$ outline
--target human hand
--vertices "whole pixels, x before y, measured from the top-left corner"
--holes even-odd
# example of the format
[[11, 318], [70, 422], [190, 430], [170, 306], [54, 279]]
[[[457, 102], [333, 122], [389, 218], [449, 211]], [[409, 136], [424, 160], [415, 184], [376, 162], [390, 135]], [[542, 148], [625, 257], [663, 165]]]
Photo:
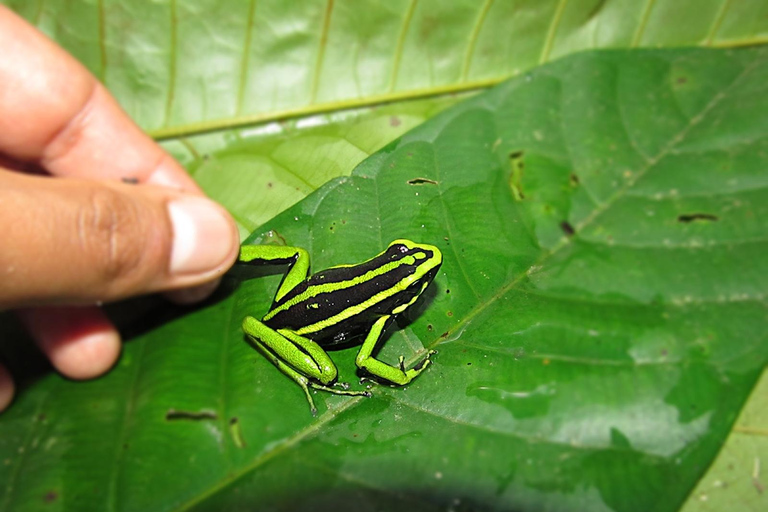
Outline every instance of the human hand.
[[[206, 198], [182, 168], [128, 118], [108, 92], [81, 64], [7, 8], [0, 6], [0, 179], [0, 224], [3, 232], [0, 256], [0, 309], [18, 309], [19, 316], [38, 345], [59, 372], [73, 379], [88, 379], [104, 373], [115, 363], [121, 347], [118, 332], [99, 307], [101, 303], [140, 294], [172, 290], [179, 301], [195, 301], [214, 290], [218, 278], [235, 260], [239, 246], [236, 226], [224, 209]], [[0, 411], [9, 406], [15, 389], [9, 371], [0, 364]]]

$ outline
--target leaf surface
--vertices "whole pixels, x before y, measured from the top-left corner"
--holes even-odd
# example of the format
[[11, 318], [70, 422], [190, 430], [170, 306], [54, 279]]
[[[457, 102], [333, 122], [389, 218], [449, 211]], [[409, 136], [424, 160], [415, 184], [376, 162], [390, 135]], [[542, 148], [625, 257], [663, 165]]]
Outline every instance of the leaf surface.
[[109, 89], [140, 126], [160, 137], [184, 137], [194, 133], [271, 120], [485, 87], [561, 56], [585, 49], [673, 46], [730, 46], [754, 44], [768, 40], [768, 6], [760, 0], [663, 0], [640, 2], [621, 0], [551, 0], [481, 1], [399, 0], [380, 2], [369, 0], [313, 0], [296, 4], [279, 0], [209, 0], [134, 2], [107, 0], [47, 1], [43, 0], [3, 0], [81, 60]]
[[[384, 360], [416, 363], [430, 347], [439, 351], [428, 371], [406, 388], [375, 387], [371, 399], [316, 395], [321, 415], [312, 419], [300, 390], [245, 343], [239, 325], [243, 316], [267, 311], [281, 275], [255, 276], [236, 268], [215, 300], [193, 312], [157, 307], [132, 338], [118, 367], [99, 382], [75, 384], [48, 374], [26, 390], [0, 423], [0, 481], [6, 482], [0, 510], [34, 510], [46, 501], [81, 510], [335, 510], [353, 505], [358, 509], [555, 510], [676, 511], [715, 455], [768, 358], [766, 338], [766, 159], [768, 119], [754, 114], [768, 108], [768, 54], [763, 48], [734, 51], [681, 50], [582, 54], [545, 66], [444, 111], [364, 161], [350, 176], [334, 180], [266, 225], [251, 241], [281, 241], [309, 249], [314, 269], [364, 260], [400, 236], [437, 244], [445, 255], [441, 273], [405, 328], [393, 331], [379, 353]], [[354, 381], [354, 349], [333, 353], [344, 379]]]

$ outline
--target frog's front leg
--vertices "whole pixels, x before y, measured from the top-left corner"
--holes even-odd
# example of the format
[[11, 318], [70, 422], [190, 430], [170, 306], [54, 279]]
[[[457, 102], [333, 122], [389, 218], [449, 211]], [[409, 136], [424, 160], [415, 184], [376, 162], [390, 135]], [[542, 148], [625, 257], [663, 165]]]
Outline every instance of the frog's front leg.
[[416, 368], [406, 370], [403, 366], [404, 359], [401, 355], [399, 367], [393, 366], [378, 360], [372, 357], [372, 353], [376, 346], [390, 316], [388, 315], [380, 318], [376, 321], [367, 336], [356, 358], [356, 362], [357, 366], [374, 376], [397, 385], [405, 385], [409, 383], [425, 369], [431, 362], [429, 357], [436, 352], [430, 350], [426, 359]]
[[284, 246], [252, 245], [245, 245], [240, 248], [239, 262], [252, 264], [256, 263], [277, 264], [289, 264], [290, 267], [283, 280], [275, 296], [275, 301], [279, 300], [300, 283], [306, 279], [309, 271], [309, 256], [306, 250], [300, 248]]
[[335, 394], [359, 396], [371, 396], [368, 391], [349, 391], [345, 389], [336, 389], [332, 387], [337, 378], [338, 374], [336, 367], [325, 351], [315, 342], [285, 329], [274, 330], [255, 318], [248, 316], [243, 322], [243, 330], [265, 356], [281, 371], [293, 380], [302, 388], [309, 403], [313, 416], [317, 411], [308, 387], [327, 391]]

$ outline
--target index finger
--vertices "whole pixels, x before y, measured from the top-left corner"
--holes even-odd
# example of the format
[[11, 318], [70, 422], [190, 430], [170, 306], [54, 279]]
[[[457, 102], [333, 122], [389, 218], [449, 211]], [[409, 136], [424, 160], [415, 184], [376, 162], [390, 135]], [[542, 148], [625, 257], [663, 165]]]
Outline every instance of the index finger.
[[107, 91], [83, 65], [9, 9], [0, 4], [0, 46], [3, 50], [0, 68], [0, 154], [24, 162], [33, 162], [54, 175], [132, 181], [168, 186], [197, 193], [201, 190], [179, 165], [129, 118]]

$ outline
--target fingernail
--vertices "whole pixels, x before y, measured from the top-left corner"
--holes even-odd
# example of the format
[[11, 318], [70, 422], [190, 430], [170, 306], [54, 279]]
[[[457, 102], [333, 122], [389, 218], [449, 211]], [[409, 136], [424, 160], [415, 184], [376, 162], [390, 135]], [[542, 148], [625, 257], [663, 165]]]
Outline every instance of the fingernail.
[[184, 197], [170, 202], [168, 206], [169, 214], [172, 224], [174, 237], [171, 254], [170, 269], [171, 274], [194, 274], [212, 271], [224, 263], [227, 256], [231, 253], [233, 244], [233, 231], [229, 222], [221, 209], [209, 200], [196, 197]]

